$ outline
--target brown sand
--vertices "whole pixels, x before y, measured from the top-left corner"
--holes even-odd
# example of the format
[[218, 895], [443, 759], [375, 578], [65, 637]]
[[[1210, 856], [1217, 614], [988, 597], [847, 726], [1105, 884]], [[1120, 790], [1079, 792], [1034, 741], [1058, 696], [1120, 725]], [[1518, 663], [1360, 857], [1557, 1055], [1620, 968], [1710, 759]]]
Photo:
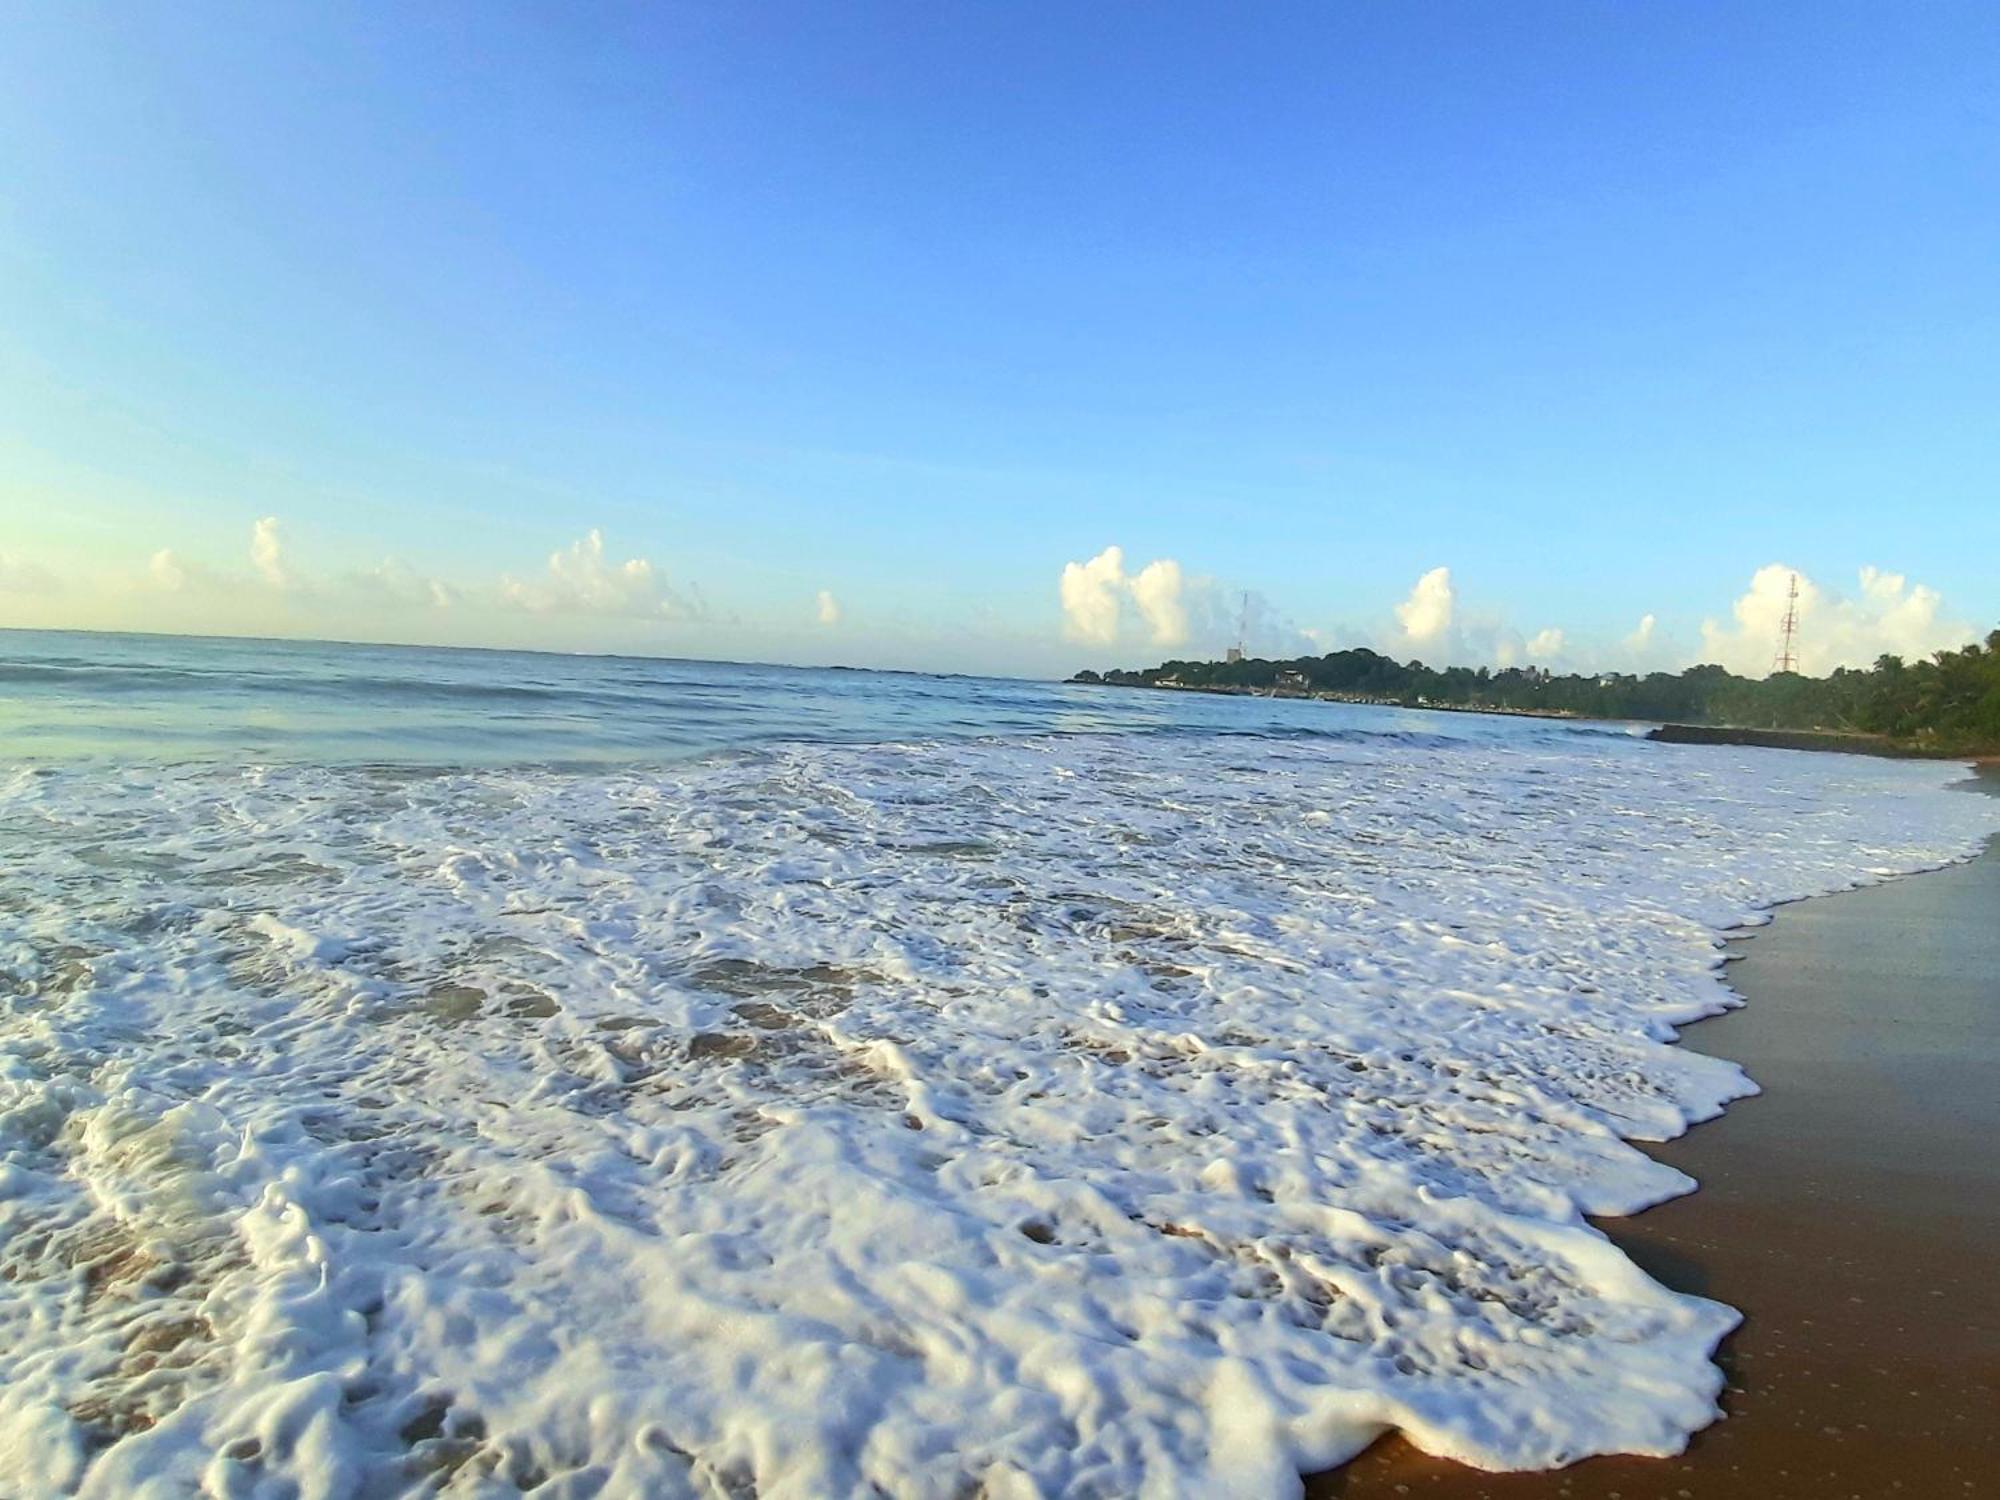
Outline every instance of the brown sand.
[[[1672, 1144], [1647, 1148], [1699, 1180], [1697, 1193], [1602, 1228], [1665, 1285], [1727, 1301], [1747, 1316], [1717, 1356], [1728, 1380], [1724, 1416], [1676, 1459], [1603, 1458], [1553, 1472], [1491, 1475], [1431, 1458], [1391, 1436], [1345, 1468], [1308, 1480], [1308, 1497], [1428, 1497], [1432, 1500], [1762, 1500], [2000, 1496], [2000, 837], [1980, 859], [1946, 870], [1796, 904], [1739, 941], [1730, 979], [1750, 1004], [1690, 1029], [1688, 1045], [1740, 1061], [1766, 1090]], [[2000, 775], [1988, 767], [1977, 786], [2000, 795]]]

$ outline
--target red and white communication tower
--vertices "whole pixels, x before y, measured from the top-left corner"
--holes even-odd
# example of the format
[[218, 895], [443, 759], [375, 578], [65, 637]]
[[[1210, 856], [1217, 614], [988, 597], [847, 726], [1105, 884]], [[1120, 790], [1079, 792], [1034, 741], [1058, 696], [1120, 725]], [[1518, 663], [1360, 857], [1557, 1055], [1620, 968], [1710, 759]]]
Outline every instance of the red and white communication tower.
[[1780, 641], [1774, 664], [1774, 672], [1794, 672], [1798, 670], [1797, 649], [1799, 576], [1794, 572], [1790, 577], [1787, 607], [1780, 626]]

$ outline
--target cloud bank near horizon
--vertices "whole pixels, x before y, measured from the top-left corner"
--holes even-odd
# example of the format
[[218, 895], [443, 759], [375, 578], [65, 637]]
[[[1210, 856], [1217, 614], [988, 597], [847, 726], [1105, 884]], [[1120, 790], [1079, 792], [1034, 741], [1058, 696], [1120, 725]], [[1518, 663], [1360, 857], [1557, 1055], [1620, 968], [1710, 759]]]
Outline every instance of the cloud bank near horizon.
[[[1718, 663], [1744, 676], [1761, 676], [1772, 669], [1792, 568], [1773, 562], [1757, 570], [1731, 609], [1731, 625], [1705, 618], [1699, 625], [1699, 646], [1690, 650], [1662, 629], [1659, 611], [1645, 611], [1628, 634], [1603, 641], [1550, 622], [1525, 634], [1497, 611], [1464, 609], [1450, 565], [1435, 566], [1422, 573], [1383, 619], [1369, 625], [1303, 630], [1288, 625], [1252, 636], [1251, 654], [1284, 658], [1359, 646], [1437, 666], [1542, 667], [1559, 671], [1675, 671], [1704, 662]], [[1242, 627], [1225, 622], [1222, 630], [1190, 630], [1189, 619], [1215, 615], [1214, 600], [1229, 597], [1210, 577], [1190, 577], [1176, 559], [1158, 558], [1136, 573], [1126, 571], [1123, 548], [1112, 544], [1087, 561], [1067, 563], [1058, 582], [1065, 639], [1097, 647], [1186, 647], [1193, 639], [1217, 656]], [[1945, 615], [1939, 592], [1877, 566], [1864, 566], [1858, 573], [1860, 593], [1850, 598], [1799, 573], [1800, 667], [1816, 676], [1840, 667], [1867, 667], [1884, 653], [1913, 658], [1962, 645], [1979, 635], [1969, 622]]]
[[1944, 616], [1941, 594], [1894, 572], [1867, 565], [1858, 570], [1859, 593], [1850, 598], [1822, 585], [1804, 573], [1775, 562], [1760, 568], [1731, 608], [1731, 623], [1703, 620], [1699, 657], [1745, 675], [1763, 675], [1773, 668], [1793, 575], [1798, 579], [1797, 646], [1800, 672], [1821, 676], [1839, 667], [1865, 668], [1885, 654], [1914, 659], [1961, 646], [1980, 634], [1969, 622]]
[[602, 531], [594, 528], [572, 544], [549, 555], [543, 577], [524, 580], [505, 574], [499, 590], [503, 603], [538, 614], [567, 613], [638, 619], [687, 620], [703, 614], [697, 602], [673, 588], [649, 558], [635, 557], [615, 563], [609, 559]]
[[1066, 563], [1057, 584], [1065, 640], [1096, 647], [1149, 647], [1170, 652], [1192, 649], [1215, 654], [1244, 639], [1262, 654], [1296, 655], [1320, 649], [1320, 634], [1297, 627], [1256, 591], [1227, 589], [1211, 575], [1190, 573], [1174, 558], [1156, 558], [1134, 573], [1126, 571], [1123, 548], [1113, 543], [1086, 561]]
[[1066, 564], [1058, 584], [1066, 638], [1091, 645], [1114, 645], [1120, 638], [1125, 604], [1129, 601], [1143, 623], [1147, 642], [1166, 649], [1185, 645], [1189, 638], [1190, 585], [1177, 561], [1157, 558], [1133, 575], [1125, 571], [1123, 548], [1112, 544], [1087, 561]]
[[[1079, 665], [1140, 665], [1177, 656], [1218, 656], [1241, 639], [1253, 656], [1290, 657], [1360, 646], [1438, 666], [1538, 666], [1556, 670], [1674, 671], [1706, 660], [1753, 677], [1771, 670], [1793, 569], [1778, 561], [1757, 568], [1725, 614], [1684, 621], [1678, 634], [1660, 610], [1644, 610], [1628, 632], [1593, 633], [1568, 621], [1540, 619], [1518, 628], [1502, 609], [1466, 593], [1452, 565], [1429, 566], [1376, 617], [1310, 627], [1298, 625], [1262, 596], [1164, 555], [1134, 567], [1118, 543], [1063, 566], [1057, 579], [1058, 629], [1015, 629], [986, 608], [955, 622], [924, 621], [851, 632], [844, 600], [825, 587], [811, 593], [810, 613], [772, 624], [711, 611], [697, 585], [673, 581], [653, 556], [617, 556], [599, 527], [544, 555], [541, 568], [447, 580], [392, 555], [371, 566], [332, 571], [298, 555], [280, 516], [252, 519], [233, 560], [210, 561], [173, 546], [158, 547], [137, 568], [68, 578], [18, 553], [0, 553], [0, 623], [243, 634], [347, 633], [461, 644], [544, 644], [556, 649], [688, 649], [687, 627], [729, 625], [811, 657], [834, 643], [863, 660], [877, 647], [906, 659], [984, 641], [995, 661], [1005, 649], [1055, 675]], [[1807, 674], [1868, 665], [1885, 653], [1913, 659], [1965, 644], [1983, 633], [1947, 607], [1939, 591], [1881, 566], [1865, 566], [1847, 591], [1799, 573], [1800, 664]], [[104, 621], [75, 618], [88, 601], [114, 601], [122, 612]], [[1065, 642], [1098, 658], [1063, 668]]]
[[495, 621], [506, 617], [671, 623], [707, 620], [710, 614], [698, 590], [675, 587], [652, 558], [613, 559], [602, 531], [595, 528], [546, 556], [542, 570], [459, 583], [425, 572], [393, 554], [370, 566], [334, 572], [314, 569], [295, 556], [278, 516], [262, 516], [251, 523], [243, 551], [232, 560], [211, 563], [170, 545], [150, 552], [141, 571], [66, 578], [11, 556], [0, 555], [0, 605], [32, 597], [48, 609], [97, 597], [137, 604], [149, 617], [141, 620], [118, 619], [113, 628], [184, 628], [228, 631], [298, 627], [338, 629], [356, 619], [369, 625], [461, 614]]
[[1114, 543], [1087, 560], [1066, 563], [1057, 585], [1065, 639], [1091, 647], [1136, 649], [1143, 646], [1170, 651], [1190, 646], [1214, 656], [1240, 641], [1253, 656], [1292, 657], [1363, 646], [1400, 658], [1432, 658], [1433, 663], [1504, 666], [1560, 663], [1568, 650], [1568, 634], [1559, 627], [1545, 626], [1529, 639], [1493, 616], [1466, 617], [1460, 609], [1450, 567], [1441, 565], [1423, 573], [1385, 621], [1362, 627], [1302, 628], [1277, 612], [1255, 591], [1226, 589], [1210, 576], [1189, 574], [1178, 560], [1161, 557], [1135, 573], [1127, 571], [1123, 548]]

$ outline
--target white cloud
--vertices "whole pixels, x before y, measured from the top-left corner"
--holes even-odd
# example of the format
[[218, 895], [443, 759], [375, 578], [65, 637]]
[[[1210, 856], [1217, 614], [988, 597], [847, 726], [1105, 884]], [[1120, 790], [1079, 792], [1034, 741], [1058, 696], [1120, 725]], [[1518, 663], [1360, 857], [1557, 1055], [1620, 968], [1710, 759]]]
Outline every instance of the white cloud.
[[1121, 598], [1125, 585], [1122, 548], [1112, 544], [1085, 563], [1070, 562], [1065, 565], [1060, 582], [1060, 596], [1064, 619], [1064, 633], [1071, 640], [1106, 646], [1117, 640]]
[[354, 592], [400, 606], [448, 609], [458, 602], [461, 592], [440, 579], [421, 574], [400, 559], [391, 556], [372, 568], [348, 574], [343, 582]]
[[1572, 641], [1566, 629], [1551, 625], [1527, 636], [1509, 622], [1504, 611], [1461, 602], [1449, 566], [1438, 566], [1421, 575], [1406, 598], [1394, 607], [1395, 627], [1371, 632], [1379, 650], [1399, 660], [1420, 655], [1430, 665], [1491, 666], [1502, 670], [1528, 666], [1568, 670], [1589, 652]]
[[1393, 658], [1404, 659], [1420, 656], [1433, 666], [1487, 664], [1503, 669], [1528, 664], [1531, 657], [1546, 659], [1565, 649], [1565, 633], [1551, 626], [1529, 641], [1497, 611], [1462, 608], [1449, 566], [1433, 567], [1416, 580], [1406, 598], [1393, 607], [1394, 627], [1372, 633], [1379, 650]]
[[1651, 611], [1641, 617], [1631, 632], [1619, 639], [1614, 646], [1599, 653], [1594, 665], [1601, 670], [1616, 670], [1643, 674], [1654, 671], [1675, 671], [1687, 664], [1687, 654], [1670, 631], [1662, 629], [1658, 616]]
[[1565, 634], [1560, 628], [1548, 627], [1540, 631], [1525, 643], [1525, 651], [1530, 660], [1542, 665], [1561, 656], [1564, 650]]
[[[1821, 676], [1839, 666], [1866, 667], [1885, 652], [1914, 659], [1973, 640], [1975, 631], [1963, 622], [1940, 618], [1942, 596], [1928, 587], [1910, 584], [1903, 575], [1865, 566], [1859, 573], [1860, 597], [1850, 599], [1823, 588], [1802, 572], [1798, 574], [1797, 643], [1800, 672]], [[1744, 675], [1763, 676], [1772, 670], [1780, 645], [1781, 629], [1794, 570], [1777, 562], [1757, 570], [1748, 589], [1732, 606], [1733, 625], [1704, 620], [1700, 661], [1718, 663]]]
[[1219, 655], [1225, 646], [1241, 641], [1255, 654], [1290, 656], [1316, 649], [1316, 640], [1276, 611], [1256, 592], [1225, 589], [1213, 577], [1188, 574], [1177, 560], [1158, 558], [1132, 574], [1126, 571], [1122, 548], [1112, 545], [1085, 562], [1069, 562], [1062, 572], [1059, 590], [1067, 639], [1107, 647], [1124, 638], [1125, 606], [1129, 602], [1149, 645], [1167, 650], [1190, 646]]
[[278, 589], [288, 588], [294, 580], [283, 556], [283, 549], [278, 532], [279, 522], [275, 516], [266, 516], [254, 522], [250, 547], [250, 556], [253, 566], [269, 585]]
[[[384, 607], [445, 609], [464, 597], [461, 591], [440, 579], [420, 573], [398, 558], [390, 557], [371, 568], [347, 571], [320, 583], [295, 568], [285, 553], [277, 517], [264, 517], [253, 523], [249, 552], [254, 575], [231, 569], [214, 569], [169, 547], [153, 553], [148, 566], [149, 581], [159, 591], [208, 600], [227, 599], [235, 604], [250, 605], [252, 596], [260, 595], [255, 579], [286, 596], [287, 609], [354, 610]], [[337, 616], [337, 628], [351, 628], [352, 618]]]
[[635, 557], [615, 564], [607, 560], [602, 532], [594, 528], [575, 543], [550, 555], [545, 578], [526, 581], [507, 576], [502, 579], [501, 597], [511, 605], [539, 613], [573, 613], [634, 618], [688, 619], [699, 612], [696, 606], [673, 589], [648, 559]]
[[1181, 568], [1178, 562], [1170, 559], [1159, 559], [1150, 563], [1130, 580], [1129, 588], [1153, 644], [1168, 647], [1183, 645], [1188, 639], [1188, 611]]
[[148, 573], [154, 586], [166, 592], [187, 592], [205, 573], [198, 565], [184, 560], [171, 549], [163, 548], [153, 554], [149, 562]]
[[842, 618], [842, 609], [836, 597], [830, 590], [820, 589], [816, 596], [816, 617], [819, 624], [826, 627], [838, 626]]
[[1405, 638], [1414, 645], [1428, 644], [1442, 639], [1450, 628], [1453, 615], [1454, 597], [1449, 567], [1441, 566], [1430, 570], [1419, 579], [1405, 601], [1395, 606], [1394, 612]]

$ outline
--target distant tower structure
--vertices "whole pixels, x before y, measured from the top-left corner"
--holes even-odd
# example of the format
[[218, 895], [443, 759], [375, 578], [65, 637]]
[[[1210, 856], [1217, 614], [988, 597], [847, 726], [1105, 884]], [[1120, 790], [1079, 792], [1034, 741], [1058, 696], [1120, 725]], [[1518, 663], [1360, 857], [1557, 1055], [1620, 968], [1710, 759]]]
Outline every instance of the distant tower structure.
[[1795, 673], [1798, 669], [1797, 645], [1799, 576], [1794, 572], [1790, 576], [1786, 611], [1781, 622], [1779, 647], [1774, 662], [1774, 673]]
[[1246, 590], [1242, 596], [1241, 614], [1239, 620], [1239, 631], [1237, 643], [1226, 650], [1225, 661], [1230, 664], [1241, 662], [1244, 658], [1247, 641], [1248, 594]]

